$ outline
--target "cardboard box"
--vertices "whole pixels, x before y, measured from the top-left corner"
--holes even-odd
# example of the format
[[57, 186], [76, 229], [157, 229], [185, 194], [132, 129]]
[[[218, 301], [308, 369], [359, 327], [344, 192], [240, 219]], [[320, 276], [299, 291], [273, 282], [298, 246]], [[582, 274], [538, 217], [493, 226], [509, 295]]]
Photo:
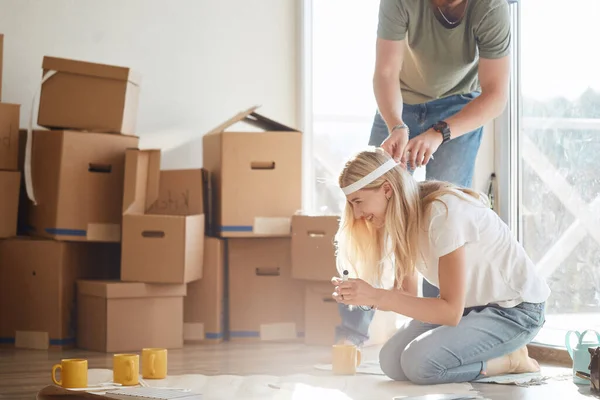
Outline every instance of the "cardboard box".
[[209, 341], [215, 343], [221, 342], [225, 337], [226, 332], [225, 327], [225, 241], [218, 238], [206, 237], [204, 244], [204, 262], [202, 279], [189, 283], [187, 287], [187, 295], [184, 300], [184, 342]]
[[308, 283], [306, 286], [305, 299], [305, 344], [310, 345], [319, 345], [330, 346], [334, 344], [336, 327], [341, 324], [341, 318], [338, 303], [333, 299], [332, 294], [334, 290], [334, 286], [330, 283]]
[[19, 123], [20, 105], [16, 104], [0, 103], [0, 170], [10, 170], [14, 171], [18, 169], [19, 135]]
[[292, 236], [291, 240], [292, 250], [292, 278], [316, 281], [331, 281], [332, 277], [339, 276], [336, 266], [336, 249], [334, 243], [339, 224], [339, 217], [335, 216], [314, 216], [294, 215], [292, 218]]
[[143, 348], [181, 348], [183, 344], [183, 299], [186, 294], [186, 285], [149, 284], [132, 282], [79, 280], [77, 284], [78, 317], [77, 322], [78, 333], [77, 338], [77, 347], [89, 350], [108, 352], [120, 352], [139, 351]]
[[[302, 148], [302, 133], [265, 117], [254, 112], [257, 107], [253, 107], [233, 117], [203, 136], [203, 166], [210, 172], [213, 197], [212, 201], [214, 216], [215, 235], [225, 237], [282, 236], [289, 236], [291, 216], [301, 208]], [[244, 122], [262, 130], [257, 132], [247, 130], [238, 132], [224, 130], [238, 122]]]
[[0, 171], [0, 238], [8, 238], [16, 236], [17, 230], [17, 226], [19, 199], [21, 176], [20, 172], [16, 171]]
[[119, 277], [119, 248], [118, 244], [94, 243], [71, 243], [25, 237], [12, 239], [0, 241], [0, 321], [0, 343], [11, 344], [23, 348], [45, 349], [51, 346], [73, 346], [75, 343], [76, 279], [91, 278], [105, 279]]
[[[204, 243], [204, 221], [201, 171], [169, 171], [168, 173], [160, 171], [160, 150], [144, 150], [130, 149], [126, 153], [123, 210], [122, 272], [120, 277], [124, 281], [131, 281], [151, 283], [187, 283], [202, 278]], [[153, 210], [160, 214], [149, 214]]]
[[49, 131], [41, 130], [33, 132], [32, 163], [32, 176], [34, 195], [37, 205], [30, 202], [28, 213], [31, 232], [36, 235], [70, 241], [89, 241], [120, 242], [121, 238], [122, 203], [124, 175], [125, 149], [138, 146], [138, 137], [96, 133], [83, 134], [73, 131]]
[[249, 238], [247, 239], [228, 239], [227, 244], [228, 270], [229, 334], [231, 340], [246, 340], [279, 341], [296, 340], [304, 334], [304, 282], [292, 279], [291, 272], [290, 238]]
[[141, 76], [129, 68], [54, 57], [45, 56], [43, 60], [43, 77], [52, 74], [41, 86], [38, 116], [38, 125], [49, 128], [58, 129], [73, 129], [107, 133], [116, 133], [132, 135], [136, 132], [136, 123], [137, 117]]

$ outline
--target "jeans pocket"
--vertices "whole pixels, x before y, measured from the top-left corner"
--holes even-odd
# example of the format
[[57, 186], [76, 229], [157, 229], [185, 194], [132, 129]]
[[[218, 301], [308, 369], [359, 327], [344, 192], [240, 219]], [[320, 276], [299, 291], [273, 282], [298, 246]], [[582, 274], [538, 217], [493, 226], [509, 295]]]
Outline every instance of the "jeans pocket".
[[545, 303], [535, 303], [523, 302], [516, 306], [516, 307], [522, 310], [528, 317], [534, 321], [536, 326], [540, 327], [544, 324], [545, 318]]
[[481, 93], [479, 92], [470, 92], [472, 93], [462, 94], [458, 95], [461, 99], [467, 102], [469, 102], [473, 100], [478, 97]]

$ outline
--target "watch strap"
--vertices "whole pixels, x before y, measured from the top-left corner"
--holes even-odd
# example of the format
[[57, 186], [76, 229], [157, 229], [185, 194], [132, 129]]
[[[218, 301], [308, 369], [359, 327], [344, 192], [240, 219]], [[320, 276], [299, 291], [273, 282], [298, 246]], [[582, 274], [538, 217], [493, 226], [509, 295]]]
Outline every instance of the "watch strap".
[[441, 134], [443, 139], [442, 144], [447, 142], [451, 140], [451, 133], [450, 129], [445, 121], [440, 121], [434, 125], [433, 128], [435, 130]]

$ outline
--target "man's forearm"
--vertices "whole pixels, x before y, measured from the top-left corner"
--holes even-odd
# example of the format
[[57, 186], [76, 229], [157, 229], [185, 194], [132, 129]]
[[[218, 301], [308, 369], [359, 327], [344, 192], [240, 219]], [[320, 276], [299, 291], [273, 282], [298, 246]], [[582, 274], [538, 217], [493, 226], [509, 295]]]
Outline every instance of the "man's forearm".
[[459, 112], [445, 120], [448, 124], [452, 134], [452, 139], [456, 138], [477, 129], [498, 116], [502, 113], [506, 105], [506, 97], [504, 93], [500, 92], [482, 92], [482, 94], [470, 102]]
[[382, 311], [391, 311], [423, 322], [441, 325], [446, 325], [453, 326], [457, 325], [462, 316], [462, 310], [458, 310], [445, 300], [440, 298], [425, 298], [413, 296], [396, 289], [389, 290], [383, 289], [378, 289], [377, 298], [375, 306]]
[[389, 131], [395, 126], [402, 123], [403, 102], [398, 77], [391, 74], [386, 74], [376, 73], [373, 80], [374, 93], [379, 111], [387, 126]]

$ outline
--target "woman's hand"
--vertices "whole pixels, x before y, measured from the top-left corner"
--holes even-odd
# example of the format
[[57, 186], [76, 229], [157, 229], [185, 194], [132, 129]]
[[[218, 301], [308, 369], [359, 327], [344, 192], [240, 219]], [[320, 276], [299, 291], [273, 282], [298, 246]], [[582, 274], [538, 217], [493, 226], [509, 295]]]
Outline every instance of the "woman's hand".
[[349, 279], [343, 282], [341, 278], [334, 277], [331, 282], [335, 287], [333, 298], [338, 302], [346, 305], [363, 306], [371, 306], [376, 305], [379, 292], [380, 291], [361, 279]]

